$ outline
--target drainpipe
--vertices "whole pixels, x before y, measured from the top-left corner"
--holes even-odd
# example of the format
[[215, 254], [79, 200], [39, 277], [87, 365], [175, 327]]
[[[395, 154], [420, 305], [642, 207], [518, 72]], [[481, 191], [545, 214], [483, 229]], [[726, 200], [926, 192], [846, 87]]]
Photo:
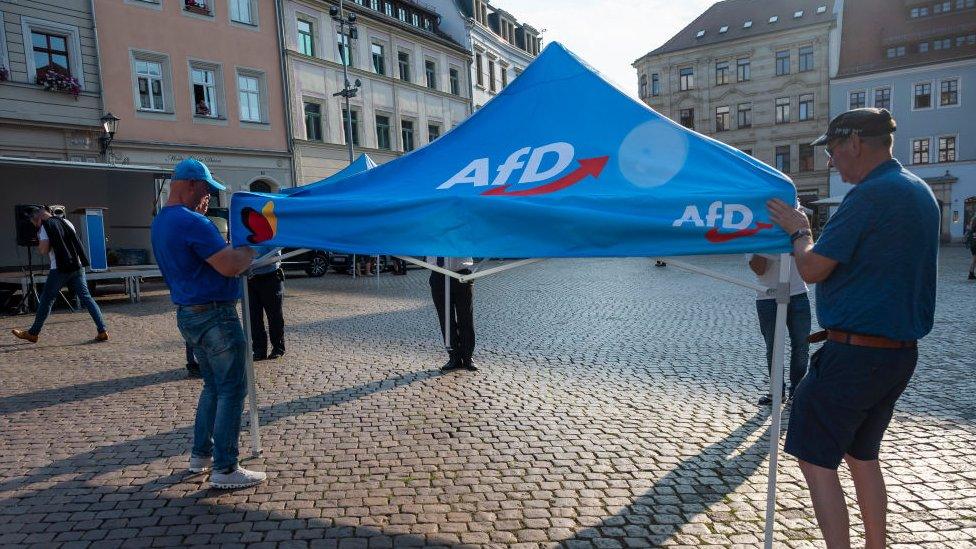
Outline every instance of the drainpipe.
[[292, 187], [298, 187], [297, 172], [293, 141], [292, 99], [285, 40], [284, 41], [285, 24], [283, 8], [281, 0], [275, 0], [275, 9], [277, 20], [277, 34], [279, 49], [280, 69], [281, 73], [286, 133], [286, 143], [289, 156], [289, 162]]
[[[93, 36], [96, 50], [96, 65], [98, 73], [99, 101], [102, 115], [107, 111], [105, 103], [105, 89], [103, 85], [103, 79], [101, 59], [101, 54], [98, 36], [97, 24], [95, 10], [94, 0], [89, 0], [89, 4], [91, 15]], [[108, 151], [106, 150], [102, 161], [108, 161]]]

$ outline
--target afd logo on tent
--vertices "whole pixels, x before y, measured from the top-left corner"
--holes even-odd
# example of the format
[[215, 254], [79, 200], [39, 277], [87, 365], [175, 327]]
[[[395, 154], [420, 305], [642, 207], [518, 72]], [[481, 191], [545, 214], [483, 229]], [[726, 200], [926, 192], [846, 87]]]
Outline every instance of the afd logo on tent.
[[537, 147], [523, 147], [511, 153], [493, 172], [490, 158], [486, 157], [475, 159], [449, 179], [437, 187], [438, 191], [448, 189], [460, 184], [469, 184], [475, 187], [492, 187], [480, 193], [485, 196], [528, 196], [548, 194], [567, 188], [589, 177], [598, 178], [610, 156], [604, 156], [578, 160], [578, 167], [568, 173], [562, 174], [572, 163], [575, 157], [575, 150], [572, 144], [561, 142], [557, 142]]
[[[705, 239], [712, 243], [721, 243], [744, 237], [755, 235], [761, 230], [774, 228], [772, 224], [759, 222], [752, 226], [754, 215], [750, 208], [741, 204], [724, 204], [720, 201], [714, 201], [708, 207], [704, 220], [696, 204], [687, 205], [682, 216], [673, 222], [673, 227], [681, 227], [690, 222], [696, 227], [711, 227], [705, 234]], [[717, 223], [721, 219], [721, 228]]]

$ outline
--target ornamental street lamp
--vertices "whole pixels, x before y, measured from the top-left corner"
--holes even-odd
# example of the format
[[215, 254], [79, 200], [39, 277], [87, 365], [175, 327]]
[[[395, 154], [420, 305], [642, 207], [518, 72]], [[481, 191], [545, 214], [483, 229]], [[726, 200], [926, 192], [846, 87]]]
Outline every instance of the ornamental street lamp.
[[111, 143], [118, 128], [119, 119], [109, 112], [99, 119], [102, 122], [103, 134], [99, 139], [100, 147], [100, 151], [102, 155], [106, 154]]
[[356, 13], [350, 13], [344, 16], [344, 9], [343, 0], [339, 0], [339, 7], [330, 7], [330, 16], [338, 25], [338, 33], [342, 38], [342, 63], [344, 82], [344, 88], [338, 92], [333, 94], [334, 97], [343, 97], [345, 101], [346, 121], [346, 138], [350, 165], [354, 161], [352, 115], [350, 107], [350, 98], [355, 97], [362, 82], [357, 78], [354, 84], [349, 83], [348, 66], [351, 62], [351, 40], [358, 38], [358, 31], [356, 25]]

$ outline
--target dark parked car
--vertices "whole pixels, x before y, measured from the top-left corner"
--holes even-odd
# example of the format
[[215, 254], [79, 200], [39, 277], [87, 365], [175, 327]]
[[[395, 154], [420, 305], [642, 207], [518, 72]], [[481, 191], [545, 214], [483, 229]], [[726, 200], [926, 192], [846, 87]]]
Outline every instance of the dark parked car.
[[[311, 250], [301, 254], [285, 259], [282, 264], [283, 270], [304, 270], [308, 276], [315, 277], [321, 277], [326, 273], [330, 263], [330, 253], [322, 250]], [[294, 248], [286, 248], [282, 250], [282, 254], [294, 251]]]

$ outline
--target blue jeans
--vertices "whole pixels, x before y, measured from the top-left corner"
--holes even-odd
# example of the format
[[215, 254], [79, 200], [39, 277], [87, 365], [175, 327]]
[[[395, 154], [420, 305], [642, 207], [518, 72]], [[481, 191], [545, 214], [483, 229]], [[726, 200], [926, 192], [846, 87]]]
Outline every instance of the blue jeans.
[[213, 457], [213, 469], [218, 472], [236, 468], [238, 461], [238, 441], [241, 428], [241, 417], [247, 390], [245, 366], [246, 340], [234, 304], [225, 303], [205, 306], [207, 310], [195, 311], [193, 306], [179, 306], [177, 313], [177, 324], [184, 339], [191, 348], [199, 364], [204, 384], [199, 398], [195, 421], [192, 455], [198, 457]]
[[[806, 293], [792, 296], [788, 305], [786, 322], [789, 334], [791, 352], [789, 372], [790, 394], [794, 391], [806, 373], [809, 360], [809, 343], [807, 339], [811, 329], [811, 315], [809, 299]], [[776, 314], [776, 300], [772, 299], [756, 300], [756, 305], [761, 332], [765, 340], [767, 365], [771, 372]], [[786, 385], [784, 377], [784, 390]]]
[[63, 272], [58, 269], [51, 269], [40, 296], [34, 322], [28, 332], [34, 335], [39, 334], [45, 322], [62, 287], [67, 285], [70, 289], [79, 299], [82, 305], [86, 307], [96, 325], [97, 331], [102, 332], [106, 331], [106, 325], [99, 307], [89, 292], [84, 267], [73, 271]]

